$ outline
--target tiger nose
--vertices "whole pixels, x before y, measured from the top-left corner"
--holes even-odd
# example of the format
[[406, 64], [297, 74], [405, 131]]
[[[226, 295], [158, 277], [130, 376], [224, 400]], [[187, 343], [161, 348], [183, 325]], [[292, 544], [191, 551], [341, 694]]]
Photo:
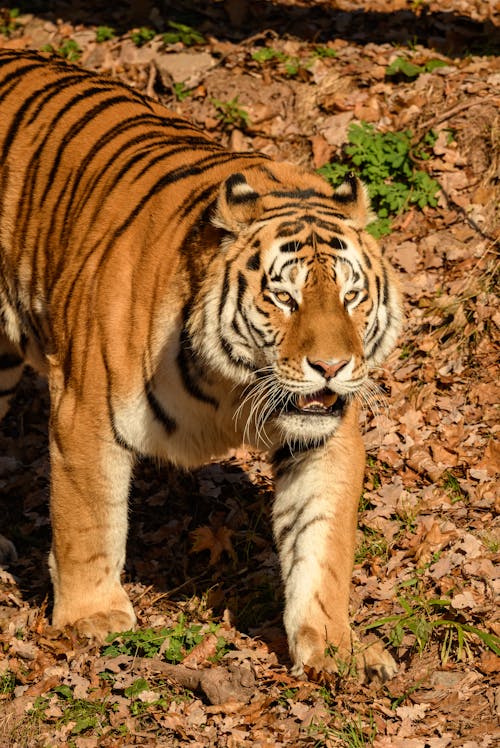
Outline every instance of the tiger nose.
[[336, 362], [321, 360], [312, 361], [308, 359], [307, 360], [310, 366], [314, 369], [320, 372], [325, 378], [329, 379], [335, 376], [348, 362], [348, 360], [343, 360]]

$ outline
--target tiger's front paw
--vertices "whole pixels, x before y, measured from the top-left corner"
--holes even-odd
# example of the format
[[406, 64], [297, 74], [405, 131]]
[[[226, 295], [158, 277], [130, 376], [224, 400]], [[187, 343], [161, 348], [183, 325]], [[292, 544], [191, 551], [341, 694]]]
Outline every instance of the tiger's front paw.
[[91, 598], [88, 593], [69, 596], [67, 594], [57, 601], [54, 607], [52, 621], [55, 628], [61, 629], [67, 626], [73, 626], [81, 636], [95, 639], [102, 644], [109, 633], [131, 630], [136, 622], [136, 617], [131, 603], [124, 589], [117, 585], [114, 589], [108, 590], [108, 594]]
[[102, 644], [110, 633], [128, 631], [134, 627], [136, 620], [135, 616], [120, 610], [112, 610], [106, 613], [97, 613], [88, 617], [78, 619], [73, 625], [79, 635], [85, 637], [93, 639]]
[[292, 673], [299, 677], [305, 675], [311, 680], [320, 680], [326, 675], [334, 675], [342, 677], [355, 676], [362, 684], [373, 681], [382, 683], [394, 677], [397, 671], [397, 666], [395, 661], [379, 640], [364, 644], [360, 643], [351, 631], [347, 629], [335, 637], [337, 644], [326, 640], [324, 635], [308, 626], [303, 626], [296, 638], [292, 651], [294, 662]]

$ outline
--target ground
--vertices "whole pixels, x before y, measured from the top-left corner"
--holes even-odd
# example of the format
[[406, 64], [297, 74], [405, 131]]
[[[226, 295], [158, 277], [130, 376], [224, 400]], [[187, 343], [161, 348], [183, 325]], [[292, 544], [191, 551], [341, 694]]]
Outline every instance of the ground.
[[498, 440], [498, 250], [500, 234], [500, 5], [494, 0], [385, 0], [322, 2], [291, 0], [162, 3], [40, 2], [34, 0], [0, 10], [0, 47], [50, 49], [79, 65], [113, 75], [184, 114], [233, 150], [255, 150], [316, 168], [346, 160], [352, 124], [370, 123], [376, 133], [411, 131], [411, 164], [439, 183], [435, 201], [432, 190], [418, 202], [404, 198], [381, 241], [399, 273], [405, 297], [405, 329], [394, 352], [376, 377], [387, 398], [362, 416], [369, 461], [359, 515], [359, 539], [352, 587], [352, 615], [359, 632], [367, 628], [385, 639], [400, 668], [396, 677], [385, 685], [360, 686], [349, 669], [327, 682], [313, 683], [292, 678], [282, 623], [279, 570], [270, 532], [272, 482], [266, 457], [242, 450], [191, 474], [145, 462], [136, 471], [131, 500], [131, 524], [125, 581], [139, 618], [140, 631], [103, 647], [49, 627], [50, 591], [46, 560], [51, 539], [48, 515], [47, 396], [45, 384], [28, 371], [0, 433], [1, 531], [16, 543], [17, 553], [0, 573], [0, 746], [8, 746], [281, 746], [374, 746], [378, 748], [488, 748], [498, 741], [500, 623], [498, 617], [498, 495], [495, 491], [500, 463]]

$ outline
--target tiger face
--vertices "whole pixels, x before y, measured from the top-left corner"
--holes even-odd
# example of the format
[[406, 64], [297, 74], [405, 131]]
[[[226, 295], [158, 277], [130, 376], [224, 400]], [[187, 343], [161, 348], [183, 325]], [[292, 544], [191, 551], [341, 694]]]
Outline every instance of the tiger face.
[[313, 189], [261, 194], [254, 189], [242, 173], [228, 179], [221, 192], [213, 223], [231, 233], [223, 241], [223, 273], [221, 286], [209, 292], [206, 316], [208, 333], [204, 338], [205, 354], [213, 363], [237, 381], [247, 385], [242, 401], [250, 406], [246, 428], [247, 438], [254, 430], [256, 437], [274, 441], [275, 431], [281, 440], [306, 443], [320, 442], [336, 431], [350, 401], [368, 401], [374, 387], [369, 378], [370, 369], [386, 356], [399, 330], [399, 301], [394, 287], [389, 284], [389, 271], [376, 243], [363, 229], [370, 216], [368, 203], [363, 185], [353, 177], [334, 195], [322, 194]]

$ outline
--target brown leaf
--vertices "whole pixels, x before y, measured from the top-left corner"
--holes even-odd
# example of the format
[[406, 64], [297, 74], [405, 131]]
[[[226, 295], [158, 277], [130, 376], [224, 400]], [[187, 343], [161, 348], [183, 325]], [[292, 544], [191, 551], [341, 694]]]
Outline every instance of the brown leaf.
[[488, 444], [481, 460], [476, 467], [480, 469], [484, 469], [491, 477], [500, 471], [500, 442], [492, 439]]
[[331, 157], [333, 150], [332, 146], [320, 135], [315, 135], [311, 137], [311, 143], [313, 155], [313, 160], [314, 168], [317, 169], [328, 163]]
[[191, 538], [193, 543], [190, 553], [197, 553], [206, 550], [210, 550], [209, 566], [217, 563], [223, 551], [225, 551], [234, 559], [235, 553], [230, 539], [233, 531], [223, 525], [214, 532], [209, 526], [201, 526], [191, 533]]
[[214, 634], [207, 634], [200, 643], [195, 646], [184, 658], [181, 662], [188, 667], [195, 667], [213, 657], [216, 653], [218, 637]]
[[479, 662], [479, 668], [482, 672], [486, 674], [490, 674], [500, 672], [500, 657], [492, 652], [490, 651], [484, 651], [481, 655]]

